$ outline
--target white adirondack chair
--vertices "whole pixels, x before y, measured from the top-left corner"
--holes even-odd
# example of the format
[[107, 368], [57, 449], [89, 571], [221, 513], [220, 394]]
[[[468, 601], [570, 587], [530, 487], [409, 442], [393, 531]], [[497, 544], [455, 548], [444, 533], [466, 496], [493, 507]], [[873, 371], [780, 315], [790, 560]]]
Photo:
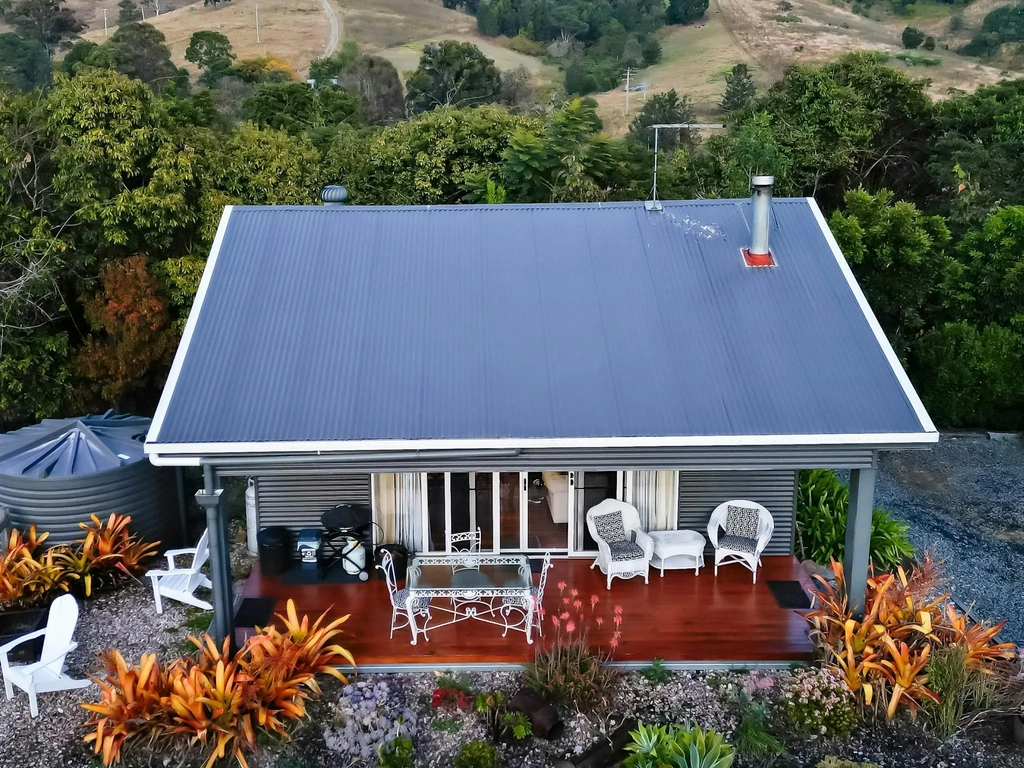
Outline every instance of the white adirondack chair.
[[[208, 577], [201, 573], [201, 569], [209, 558], [208, 531], [204, 531], [196, 547], [170, 550], [165, 553], [168, 563], [167, 569], [155, 569], [147, 572], [147, 576], [151, 578], [157, 614], [162, 614], [162, 596], [207, 610], [212, 610], [212, 604], [195, 596], [194, 592], [198, 587], [213, 588]], [[192, 555], [192, 561], [190, 566], [183, 568], [175, 567], [174, 558], [183, 555]]]
[[[57, 598], [50, 606], [46, 628], [34, 631], [0, 646], [0, 669], [3, 675], [6, 699], [13, 699], [15, 685], [29, 694], [30, 712], [33, 718], [38, 715], [37, 694], [42, 693], [85, 688], [93, 683], [89, 680], [74, 679], [64, 674], [65, 656], [77, 647], [77, 643], [72, 640], [78, 618], [78, 604], [73, 596], [66, 594]], [[7, 655], [16, 646], [41, 636], [45, 637], [39, 662], [22, 665], [12, 665]]]

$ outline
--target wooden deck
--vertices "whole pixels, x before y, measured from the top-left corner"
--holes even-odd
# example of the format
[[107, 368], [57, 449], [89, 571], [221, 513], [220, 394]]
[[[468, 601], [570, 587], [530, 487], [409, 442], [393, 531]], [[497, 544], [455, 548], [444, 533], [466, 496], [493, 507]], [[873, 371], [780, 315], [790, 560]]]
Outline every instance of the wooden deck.
[[[562, 602], [576, 588], [585, 618], [591, 616], [590, 597], [596, 594], [599, 600], [592, 615], [604, 618], [603, 627], [590, 620], [591, 640], [606, 646], [614, 629], [614, 606], [622, 606], [621, 640], [614, 654], [615, 661], [630, 664], [648, 663], [656, 656], [679, 666], [756, 665], [808, 660], [812, 657], [806, 622], [799, 611], [779, 608], [766, 583], [770, 580], [799, 580], [810, 586], [800, 565], [794, 557], [765, 557], [755, 586], [748, 571], [737, 565], [722, 566], [717, 579], [709, 566], [696, 577], [692, 571], [666, 571], [664, 579], [653, 568], [648, 586], [639, 578], [613, 581], [611, 592], [605, 589], [604, 576], [584, 559], [556, 560], [547, 583], [545, 636], [551, 637], [550, 614], [564, 609], [577, 619], [580, 610]], [[283, 586], [279, 579], [262, 576], [257, 565], [243, 590], [243, 597], [275, 597], [278, 612], [291, 597], [300, 613], [316, 616], [328, 609], [332, 615], [351, 614], [342, 643], [352, 652], [361, 669], [382, 669], [421, 665], [439, 669], [462, 666], [520, 664], [533, 659], [534, 647], [527, 644], [523, 633], [511, 632], [503, 639], [500, 628], [471, 620], [429, 631], [429, 641], [411, 645], [409, 629], [396, 630], [393, 639], [389, 638], [390, 610], [385, 581], [375, 578], [365, 583], [304, 586]], [[559, 592], [558, 583], [566, 582], [564, 593]]]

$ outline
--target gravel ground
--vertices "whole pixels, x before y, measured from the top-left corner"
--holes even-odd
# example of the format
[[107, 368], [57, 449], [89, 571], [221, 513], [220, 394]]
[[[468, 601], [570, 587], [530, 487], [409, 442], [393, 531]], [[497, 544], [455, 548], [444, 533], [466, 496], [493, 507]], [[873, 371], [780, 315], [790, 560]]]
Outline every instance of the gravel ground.
[[[188, 614], [185, 606], [165, 600], [163, 614], [157, 616], [150, 587], [140, 582], [131, 584], [123, 589], [80, 602], [80, 616], [75, 638], [80, 646], [67, 657], [68, 673], [75, 677], [85, 677], [87, 672], [95, 670], [95, 656], [99, 651], [116, 647], [128, 660], [137, 659], [143, 653], [173, 648], [184, 636], [180, 628]], [[79, 706], [81, 702], [98, 700], [98, 687], [91, 686], [84, 689], [38, 695], [39, 717], [30, 718], [28, 696], [17, 688], [13, 700], [0, 699], [0, 768], [19, 768], [61, 766], [95, 766], [92, 757], [80, 740], [85, 732], [81, 727], [88, 714]]]
[[918, 549], [932, 548], [946, 564], [954, 597], [961, 605], [971, 607], [976, 617], [1007, 621], [1001, 639], [1024, 645], [1024, 468], [1024, 440], [990, 440], [985, 435], [943, 434], [939, 443], [930, 450], [883, 453], [876, 489], [876, 504], [888, 508], [909, 524], [912, 541]]

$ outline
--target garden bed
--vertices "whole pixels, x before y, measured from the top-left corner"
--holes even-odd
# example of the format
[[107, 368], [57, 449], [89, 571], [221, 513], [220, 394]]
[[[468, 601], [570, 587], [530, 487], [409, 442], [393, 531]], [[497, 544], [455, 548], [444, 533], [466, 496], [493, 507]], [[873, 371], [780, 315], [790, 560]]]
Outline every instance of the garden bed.
[[[413, 725], [416, 765], [432, 768], [450, 767], [461, 745], [468, 741], [490, 739], [483, 718], [474, 712], [432, 707], [430, 698], [439, 678], [430, 674], [361, 675], [351, 688], [332, 682], [324, 686], [325, 696], [309, 706], [310, 718], [296, 729], [292, 743], [274, 745], [249, 762], [255, 768], [327, 768], [331, 766], [377, 766], [373, 738], [360, 739], [369, 729], [352, 725], [345, 727], [355, 709], [364, 721], [387, 721], [384, 731], [400, 716]], [[884, 768], [916, 767], [1013, 768], [1024, 766], [1024, 753], [1013, 746], [1011, 733], [1004, 722], [983, 726], [943, 744], [926, 732], [920, 724], [902, 716], [890, 725], [858, 726], [850, 736], [839, 741], [809, 738], [787, 739], [787, 753], [772, 765], [812, 768], [829, 756], [876, 763]], [[754, 690], [770, 680], [776, 692], [790, 675], [789, 671], [744, 673], [689, 672], [669, 673], [666, 682], [650, 682], [641, 671], [624, 674], [614, 704], [619, 713], [647, 722], [692, 722], [720, 731], [728, 740], [733, 738], [738, 723], [729, 692], [744, 687]], [[560, 739], [548, 742], [531, 737], [517, 743], [498, 744], [499, 765], [509, 768], [548, 768], [556, 758], [574, 759], [603, 738], [607, 721], [562, 710], [567, 729]], [[473, 673], [461, 678], [471, 690], [502, 690], [513, 694], [523, 682], [519, 672]], [[734, 765], [741, 768], [763, 764], [739, 757]], [[353, 701], [372, 700], [373, 708], [353, 708]], [[362, 759], [363, 747], [370, 756]]]

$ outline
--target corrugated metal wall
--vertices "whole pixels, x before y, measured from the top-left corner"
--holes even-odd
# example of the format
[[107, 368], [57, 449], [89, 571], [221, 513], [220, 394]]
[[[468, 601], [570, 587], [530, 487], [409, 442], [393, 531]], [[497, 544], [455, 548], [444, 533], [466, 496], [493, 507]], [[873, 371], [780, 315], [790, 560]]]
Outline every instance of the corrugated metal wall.
[[77, 523], [88, 521], [91, 513], [105, 519], [113, 512], [130, 515], [132, 531], [149, 541], [161, 541], [161, 550], [180, 544], [180, 528], [174, 470], [166, 467], [155, 467], [147, 461], [140, 461], [114, 470], [76, 477], [33, 478], [5, 476], [0, 477], [0, 506], [10, 509], [10, 517], [14, 527], [23, 530], [34, 524], [39, 532], [50, 532], [46, 545], [53, 545], [72, 542], [83, 534]]
[[773, 536], [765, 552], [770, 555], [784, 555], [793, 553], [795, 506], [796, 473], [791, 471], [723, 471], [719, 472], [680, 472], [679, 503], [679, 528], [696, 530], [706, 536], [707, 524], [714, 509], [723, 502], [732, 499], [746, 499], [762, 504], [772, 513], [775, 525]]
[[259, 527], [263, 528], [279, 524], [295, 531], [305, 528], [320, 528], [320, 518], [324, 511], [343, 503], [369, 505], [371, 500], [370, 474], [340, 473], [322, 473], [324, 474], [260, 475], [255, 478], [256, 503]]

